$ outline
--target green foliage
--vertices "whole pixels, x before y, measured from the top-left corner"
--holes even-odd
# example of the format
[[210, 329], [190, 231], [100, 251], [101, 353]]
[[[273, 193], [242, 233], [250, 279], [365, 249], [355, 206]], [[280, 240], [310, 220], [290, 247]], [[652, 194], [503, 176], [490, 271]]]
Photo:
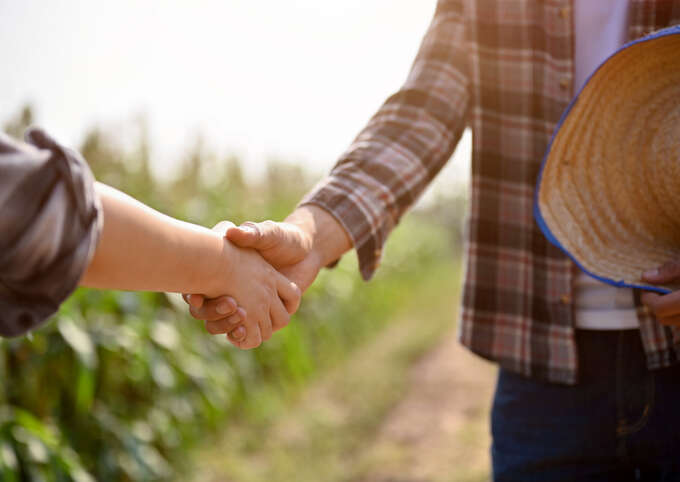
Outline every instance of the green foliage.
[[[266, 418], [272, 406], [263, 395], [263, 386], [281, 399], [294, 394], [321, 371], [345, 357], [347, 353], [386, 326], [430, 268], [452, 258], [458, 243], [457, 227], [418, 220], [427, 214], [409, 216], [391, 243], [377, 282], [369, 287], [360, 279], [353, 254], [347, 256], [336, 270], [325, 270], [306, 294], [301, 308], [289, 325], [258, 350], [237, 351], [222, 337], [208, 336], [201, 323], [189, 317], [181, 299], [157, 293], [133, 293], [78, 289], [48, 324], [23, 338], [0, 340], [0, 375], [4, 381], [0, 396], [0, 480], [88, 481], [93, 480], [163, 480], [180, 477], [187, 468], [187, 452], [219, 430], [229, 430], [229, 420], [245, 415]], [[300, 167], [272, 162], [262, 180], [248, 184], [244, 179], [237, 158], [217, 159], [200, 141], [189, 153], [177, 180], [163, 183], [154, 180], [149, 167], [150, 149], [142, 122], [138, 144], [130, 150], [123, 149], [97, 128], [86, 135], [81, 150], [99, 179], [120, 188], [161, 211], [192, 222], [210, 226], [225, 218], [238, 223], [246, 220], [281, 219], [312, 184]], [[11, 124], [15, 133], [33, 117], [29, 109]]]

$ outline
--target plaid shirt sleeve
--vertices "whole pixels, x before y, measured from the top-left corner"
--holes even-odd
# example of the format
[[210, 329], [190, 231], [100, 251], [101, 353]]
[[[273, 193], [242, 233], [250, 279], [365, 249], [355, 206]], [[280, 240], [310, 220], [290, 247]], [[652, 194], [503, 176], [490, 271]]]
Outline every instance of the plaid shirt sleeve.
[[97, 244], [102, 224], [101, 205], [94, 189], [94, 178], [85, 160], [76, 152], [61, 146], [40, 129], [31, 129], [26, 134], [27, 144], [16, 142], [0, 132], [0, 233], [0, 336], [17, 336], [37, 327], [58, 310], [59, 306], [75, 289], [87, 266]]
[[301, 204], [314, 204], [326, 210], [338, 220], [350, 236], [357, 251], [362, 275], [368, 281], [379, 264], [383, 246], [388, 235], [408, 208], [412, 205], [449, 158], [465, 127], [470, 95], [462, 1], [439, 0], [433, 21], [425, 37], [406, 81], [400, 90], [389, 98], [373, 117], [342, 156], [328, 177], [322, 180], [303, 200]]

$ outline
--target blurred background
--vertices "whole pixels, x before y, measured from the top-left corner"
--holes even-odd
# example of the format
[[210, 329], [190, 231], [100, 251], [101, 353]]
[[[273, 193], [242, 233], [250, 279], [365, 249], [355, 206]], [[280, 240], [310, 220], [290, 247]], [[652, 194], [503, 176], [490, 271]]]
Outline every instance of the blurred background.
[[[210, 337], [175, 295], [78, 290], [49, 323], [26, 338], [0, 340], [0, 480], [395, 481], [471, 481], [488, 479], [488, 407], [495, 369], [466, 353], [454, 340], [460, 286], [463, 221], [467, 205], [470, 135], [466, 132], [451, 162], [390, 238], [382, 266], [371, 284], [361, 281], [352, 252], [334, 270], [323, 270], [290, 325], [258, 350], [238, 352], [221, 337]], [[166, 214], [209, 227], [221, 220], [281, 220], [312, 185], [327, 171], [378, 107], [403, 82], [434, 10], [436, 0], [395, 0], [187, 1], [49, 2], [0, 0], [0, 57], [7, 71], [0, 79], [0, 121], [5, 132], [20, 138], [27, 125], [39, 124], [64, 143], [80, 149], [98, 179], [123, 190]]]

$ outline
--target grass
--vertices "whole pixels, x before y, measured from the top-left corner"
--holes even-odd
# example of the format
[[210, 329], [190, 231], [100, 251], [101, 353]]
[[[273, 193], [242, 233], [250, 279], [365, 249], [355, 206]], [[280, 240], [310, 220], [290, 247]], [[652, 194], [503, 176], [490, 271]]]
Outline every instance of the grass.
[[[276, 404], [266, 403], [271, 411], [266, 419], [253, 420], [253, 413], [230, 423], [221, 436], [199, 452], [196, 462], [195, 480], [253, 482], [266, 480], [270, 482], [291, 481], [301, 482], [375, 480], [366, 478], [377, 465], [401, 464], [406, 459], [397, 449], [376, 450], [380, 426], [409, 389], [409, 370], [423, 355], [437, 345], [444, 336], [452, 336], [459, 289], [459, 270], [452, 265], [442, 264], [431, 273], [412, 295], [406, 306], [384, 330], [355, 350], [345, 360], [329, 370], [294, 398]], [[486, 452], [486, 410], [482, 408], [465, 421], [461, 433], [466, 446], [477, 452]], [[456, 480], [483, 480], [489, 476], [485, 469], [473, 469], [460, 473]], [[273, 398], [271, 390], [263, 390], [263, 398]], [[471, 456], [468, 449], [462, 456]]]
[[[0, 374], [6, 382], [0, 394], [0, 480], [187, 480], [186, 471], [198, 445], [202, 445], [196, 480], [206, 480], [211, 470], [217, 480], [341, 480], [360, 475], [376, 459], [368, 449], [384, 421], [414, 385], [405, 375], [452, 325], [457, 285], [456, 264], [461, 252], [463, 198], [444, 197], [404, 218], [390, 238], [380, 270], [372, 284], [361, 282], [354, 253], [347, 255], [335, 270], [322, 272], [289, 327], [255, 351], [233, 350], [223, 337], [208, 337], [202, 324], [189, 317], [184, 303], [158, 293], [137, 293], [78, 289], [62, 306], [58, 315], [28, 336], [0, 341]], [[263, 178], [247, 183], [235, 158], [221, 160], [200, 144], [189, 150], [178, 179], [158, 182], [149, 170], [151, 148], [140, 123], [138, 144], [119, 143], [107, 131], [93, 127], [79, 148], [100, 181], [116, 186], [169, 215], [208, 226], [224, 218], [234, 221], [280, 219], [294, 207], [313, 180], [298, 166], [272, 162]], [[17, 135], [34, 120], [26, 108], [8, 130]]]

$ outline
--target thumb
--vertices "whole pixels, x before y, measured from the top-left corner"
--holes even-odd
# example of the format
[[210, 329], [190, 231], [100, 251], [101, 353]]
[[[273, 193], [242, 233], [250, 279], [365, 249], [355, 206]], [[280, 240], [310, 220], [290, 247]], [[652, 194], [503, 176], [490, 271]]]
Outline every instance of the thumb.
[[204, 296], [200, 294], [183, 294], [182, 296], [186, 303], [187, 303], [192, 307], [198, 309], [199, 307], [200, 309], [204, 302]]
[[230, 228], [235, 226], [233, 222], [224, 220], [225, 221], [221, 221], [215, 225], [212, 229], [212, 230], [217, 232], [223, 235], [224, 236], [227, 230]]
[[670, 282], [680, 277], [680, 259], [667, 262], [658, 268], [648, 270], [643, 273], [643, 280], [648, 282], [657, 284]]
[[247, 222], [237, 227], [236, 226], [229, 228], [226, 232], [227, 239], [242, 248], [259, 248], [263, 238], [263, 234], [261, 229], [256, 223]]

